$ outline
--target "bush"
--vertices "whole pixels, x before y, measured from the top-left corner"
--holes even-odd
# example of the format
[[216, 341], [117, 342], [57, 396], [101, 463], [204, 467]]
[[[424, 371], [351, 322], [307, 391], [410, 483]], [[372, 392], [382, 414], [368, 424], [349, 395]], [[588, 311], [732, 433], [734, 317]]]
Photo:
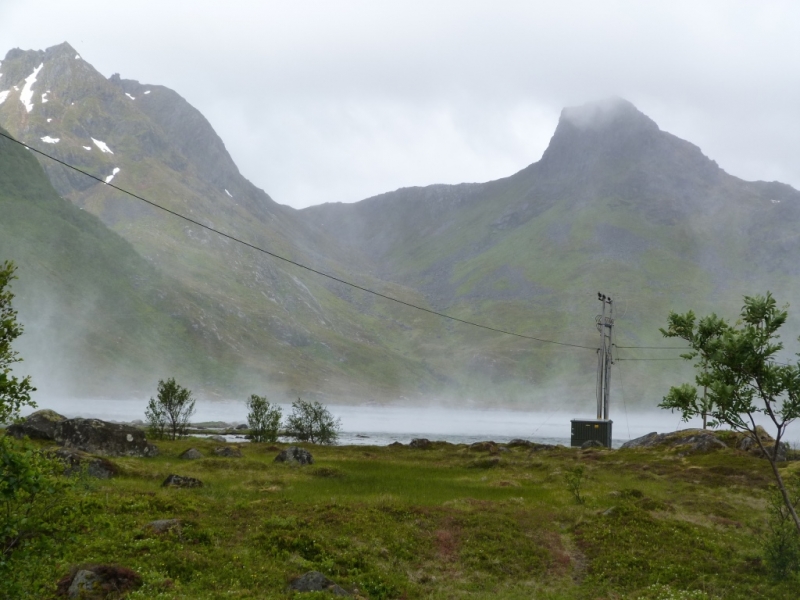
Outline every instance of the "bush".
[[[770, 494], [768, 507], [769, 513], [768, 526], [765, 531], [763, 542], [764, 556], [765, 563], [772, 577], [777, 580], [785, 580], [800, 573], [800, 538], [791, 516], [782, 496], [777, 488], [773, 488]], [[795, 509], [800, 505], [800, 478], [795, 477], [792, 481], [786, 483], [790, 495], [790, 499]]]
[[277, 441], [282, 413], [281, 409], [278, 405], [272, 404], [267, 400], [265, 396], [259, 396], [254, 394], [247, 400], [248, 416], [248, 424], [251, 430], [251, 438], [253, 442], [273, 442]]
[[310, 402], [299, 399], [292, 403], [292, 413], [288, 416], [286, 424], [286, 434], [300, 441], [306, 441], [316, 444], [336, 444], [342, 424], [339, 419], [334, 417], [326, 407], [315, 401]]
[[158, 399], [151, 398], [145, 413], [151, 435], [160, 439], [166, 436], [173, 440], [185, 435], [189, 424], [189, 420], [195, 411], [195, 401], [191, 395], [191, 391], [177, 384], [173, 377], [166, 381], [160, 380], [158, 384]]

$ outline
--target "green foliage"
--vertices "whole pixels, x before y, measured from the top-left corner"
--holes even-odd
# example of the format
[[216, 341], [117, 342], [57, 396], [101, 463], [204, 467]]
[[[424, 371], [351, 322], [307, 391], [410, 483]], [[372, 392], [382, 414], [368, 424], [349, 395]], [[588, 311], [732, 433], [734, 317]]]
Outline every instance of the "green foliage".
[[248, 424], [250, 428], [252, 441], [257, 442], [273, 442], [277, 441], [282, 413], [281, 409], [278, 405], [272, 404], [267, 400], [266, 396], [259, 396], [254, 394], [247, 400], [248, 416]]
[[14, 340], [22, 334], [23, 328], [17, 321], [17, 311], [11, 306], [14, 295], [10, 289], [10, 282], [14, 279], [15, 265], [8, 260], [0, 265], [0, 423], [6, 423], [18, 417], [20, 409], [24, 406], [36, 407], [30, 395], [36, 389], [31, 386], [30, 377], [20, 378], [11, 374], [11, 365], [21, 361], [17, 352], [12, 349], [11, 345]]
[[577, 504], [585, 504], [585, 499], [582, 494], [583, 485], [585, 478], [585, 467], [582, 465], [576, 465], [576, 466], [566, 470], [564, 474], [565, 482], [568, 490], [571, 494]]
[[[663, 408], [679, 411], [685, 421], [694, 416], [711, 414], [713, 425], [725, 424], [736, 430], [748, 432], [760, 447], [770, 462], [779, 490], [800, 536], [800, 521], [775, 464], [780, 447], [781, 440], [789, 424], [800, 415], [800, 364], [779, 364], [774, 357], [784, 346], [779, 340], [778, 330], [787, 321], [788, 311], [778, 308], [775, 300], [768, 291], [765, 296], [745, 296], [739, 322], [732, 325], [713, 314], [698, 321], [691, 311], [683, 315], [670, 313], [667, 329], [661, 329], [663, 336], [683, 339], [689, 343], [691, 350], [683, 357], [689, 360], [700, 357], [695, 383], [707, 390], [707, 396], [700, 402], [696, 387], [686, 384], [671, 388], [659, 406]], [[775, 441], [774, 446], [766, 449], [758, 433], [754, 417], [758, 413], [765, 415], [772, 423]]]
[[17, 442], [7, 435], [0, 438], [0, 598], [42, 597], [31, 593], [32, 581], [41, 575], [40, 569], [46, 562], [36, 559], [43, 554], [54, 556], [58, 554], [60, 544], [71, 535], [71, 530], [84, 515], [85, 506], [80, 492], [81, 479], [69, 480], [63, 476], [64, 466], [60, 461], [48, 457], [40, 450], [30, 445]]
[[165, 381], [159, 380], [157, 399], [151, 398], [145, 411], [145, 415], [151, 435], [160, 439], [166, 436], [173, 440], [186, 434], [190, 419], [195, 411], [195, 401], [192, 397], [191, 391], [177, 384], [173, 377]]
[[325, 406], [316, 401], [309, 402], [299, 399], [292, 403], [292, 413], [287, 417], [286, 426], [286, 434], [300, 441], [305, 441], [317, 444], [333, 444], [337, 442], [341, 424], [340, 419], [334, 417]]
[[[784, 502], [783, 496], [778, 488], [773, 488], [770, 492], [768, 500], [768, 521], [763, 542], [765, 563], [772, 577], [778, 580], [783, 580], [800, 574], [800, 537], [795, 527], [791, 515]], [[800, 479], [796, 476], [787, 485], [792, 503], [796, 511], [800, 503]]]

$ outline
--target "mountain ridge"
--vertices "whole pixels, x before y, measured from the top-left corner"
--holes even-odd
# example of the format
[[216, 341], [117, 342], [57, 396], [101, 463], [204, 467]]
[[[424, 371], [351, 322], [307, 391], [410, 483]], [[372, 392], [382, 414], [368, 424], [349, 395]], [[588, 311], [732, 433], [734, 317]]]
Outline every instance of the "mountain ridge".
[[[56, 75], [71, 69], [48, 63], [77, 61], [69, 45], [52, 54], [9, 52], [2, 66], [21, 83], [46, 59], [37, 76], [50, 91], [47, 104], [34, 95], [31, 112], [11, 90], [0, 108], [0, 122], [25, 142], [41, 148], [44, 136], [60, 139], [45, 149], [105, 177], [118, 168], [114, 183], [280, 255], [407, 302], [518, 333], [590, 346], [596, 342], [592, 322], [596, 289], [612, 293], [626, 306], [619, 339], [631, 345], [652, 342], [670, 309], [734, 311], [743, 293], [763, 292], [768, 284], [790, 296], [800, 289], [796, 260], [800, 240], [791, 225], [800, 219], [800, 193], [785, 184], [742, 181], [724, 172], [696, 146], [666, 132], [629, 102], [616, 98], [565, 109], [543, 158], [516, 173], [492, 182], [405, 188], [349, 204], [329, 204], [297, 210], [279, 204], [243, 177], [210, 123], [175, 91], [80, 67], [73, 78], [60, 83]], [[240, 388], [265, 389], [280, 396], [306, 395], [323, 399], [438, 398], [501, 403], [546, 402], [553, 388], [578, 398], [593, 394], [594, 354], [566, 354], [559, 349], [453, 324], [263, 258], [190, 225], [165, 219], [96, 182], [79, 184], [46, 161], [44, 166], [57, 189], [75, 205], [93, 213], [130, 242], [147, 261], [183, 290], [178, 312], [203, 339], [203, 347]], [[644, 364], [630, 382], [637, 397], [657, 398], [666, 374]], [[99, 135], [111, 154], [86, 136]], [[222, 385], [209, 380], [207, 388], [223, 394]]]

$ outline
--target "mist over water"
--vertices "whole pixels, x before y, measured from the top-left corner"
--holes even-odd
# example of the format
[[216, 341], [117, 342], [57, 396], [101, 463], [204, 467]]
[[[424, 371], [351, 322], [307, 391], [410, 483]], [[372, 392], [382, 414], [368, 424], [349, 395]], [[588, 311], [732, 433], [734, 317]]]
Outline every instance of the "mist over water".
[[[328, 410], [342, 421], [341, 445], [387, 445], [395, 441], [406, 443], [418, 437], [457, 443], [468, 443], [490, 440], [501, 443], [520, 438], [540, 443], [570, 445], [570, 420], [575, 419], [594, 419], [595, 415], [591, 406], [582, 411], [538, 411], [437, 407], [422, 408], [397, 405], [383, 406], [330, 405]], [[147, 401], [138, 399], [121, 400], [49, 398], [46, 402], [40, 401], [38, 407], [51, 409], [68, 417], [98, 418], [103, 420], [128, 422], [143, 418]], [[677, 414], [664, 411], [632, 412], [621, 411], [613, 416], [613, 445], [617, 447], [630, 440], [654, 431], [664, 433], [687, 428], [702, 427], [699, 418], [683, 423]], [[246, 423], [247, 409], [243, 400], [207, 401], [198, 400], [192, 422], [219, 421], [230, 424]], [[800, 424], [795, 423], [788, 431], [785, 441], [795, 444], [800, 443]], [[291, 404], [280, 404], [284, 415], [291, 413]]]

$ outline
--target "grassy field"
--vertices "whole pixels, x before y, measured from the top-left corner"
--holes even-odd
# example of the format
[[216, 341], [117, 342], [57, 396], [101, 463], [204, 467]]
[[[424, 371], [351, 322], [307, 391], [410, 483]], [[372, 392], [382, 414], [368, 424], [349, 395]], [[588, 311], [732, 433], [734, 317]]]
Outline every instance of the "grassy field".
[[[241, 458], [218, 458], [213, 456], [214, 441], [186, 439], [159, 443], [160, 457], [114, 459], [121, 472], [117, 478], [93, 482], [83, 492], [90, 514], [81, 529], [64, 538], [56, 551], [19, 568], [49, 573], [53, 586], [40, 597], [52, 597], [56, 581], [80, 563], [117, 563], [141, 573], [145, 584], [128, 598], [324, 598], [326, 593], [291, 594], [288, 582], [308, 571], [317, 569], [348, 590], [369, 599], [413, 598], [670, 599], [796, 599], [796, 582], [773, 582], [762, 561], [762, 541], [767, 513], [766, 494], [772, 479], [767, 462], [732, 450], [679, 457], [674, 451], [496, 447], [481, 451], [439, 442], [430, 448], [306, 446], [315, 456], [314, 466], [294, 467], [272, 462], [282, 444], [243, 444]], [[200, 478], [205, 486], [197, 489], [162, 489], [161, 482], [171, 473]], [[580, 505], [566, 486], [564, 474], [582, 466], [586, 475], [580, 490], [586, 501]], [[180, 518], [181, 529], [159, 534], [147, 531], [148, 521]], [[207, 458], [187, 462], [177, 457], [188, 448], [197, 447]], [[790, 462], [783, 465], [785, 474], [796, 470], [800, 463]]]

